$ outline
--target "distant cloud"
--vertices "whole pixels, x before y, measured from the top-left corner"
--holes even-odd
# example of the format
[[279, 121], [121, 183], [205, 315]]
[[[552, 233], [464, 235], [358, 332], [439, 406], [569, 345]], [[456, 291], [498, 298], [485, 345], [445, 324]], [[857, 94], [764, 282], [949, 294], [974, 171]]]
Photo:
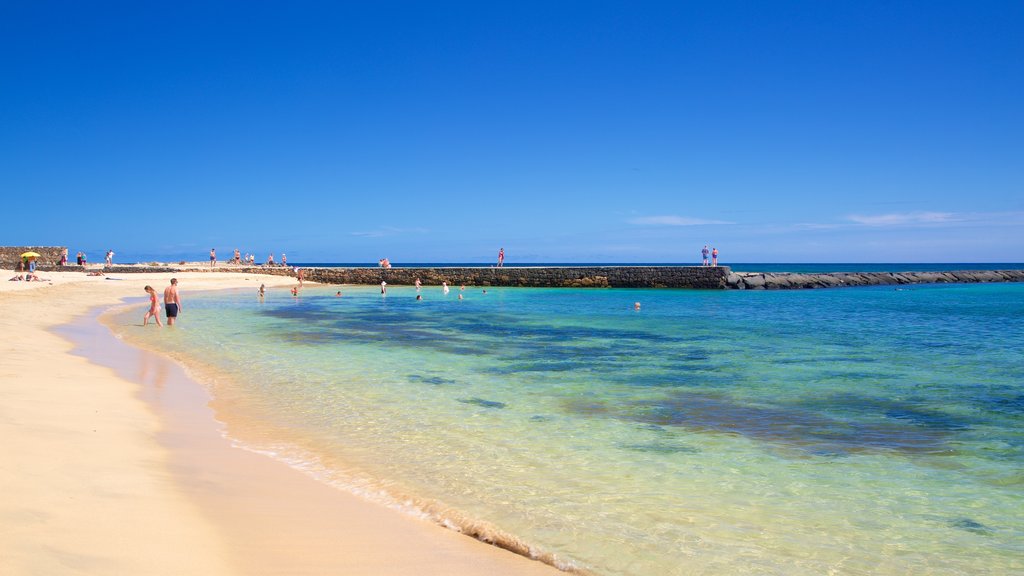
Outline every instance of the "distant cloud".
[[907, 213], [895, 213], [876, 215], [851, 215], [846, 218], [856, 223], [868, 226], [890, 226], [932, 224], [942, 224], [960, 222], [965, 218], [952, 213], [940, 212], [911, 212]]
[[687, 226], [714, 225], [733, 224], [733, 222], [669, 215], [659, 216], [637, 217], [629, 219], [627, 222], [634, 225], [651, 226]]

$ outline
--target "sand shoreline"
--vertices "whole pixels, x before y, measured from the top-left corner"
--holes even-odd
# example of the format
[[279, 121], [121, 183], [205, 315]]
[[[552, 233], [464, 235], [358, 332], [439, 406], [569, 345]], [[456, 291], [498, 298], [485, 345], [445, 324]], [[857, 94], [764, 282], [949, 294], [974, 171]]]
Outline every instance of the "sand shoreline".
[[[9, 574], [528, 574], [558, 574], [558, 570], [332, 488], [265, 456], [231, 446], [208, 408], [208, 393], [171, 359], [121, 343], [96, 321], [98, 306], [108, 310], [127, 296], [141, 296], [147, 282], [160, 290], [173, 274], [131, 274], [116, 282], [74, 273], [47, 273], [53, 283], [6, 283], [0, 290], [0, 331], [6, 343], [0, 385], [6, 401], [0, 408], [0, 434], [9, 439], [0, 450], [0, 555]], [[186, 302], [181, 322], [187, 322], [187, 295], [190, 290], [292, 285], [290, 277], [177, 272]], [[101, 364], [78, 355], [68, 338], [75, 331], [96, 349], [83, 351]]]

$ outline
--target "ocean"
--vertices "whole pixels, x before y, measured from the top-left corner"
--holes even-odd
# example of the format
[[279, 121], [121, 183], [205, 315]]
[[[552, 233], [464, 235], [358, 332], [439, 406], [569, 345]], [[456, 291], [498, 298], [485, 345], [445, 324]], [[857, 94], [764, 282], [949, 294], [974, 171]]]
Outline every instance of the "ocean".
[[143, 304], [112, 319], [115, 332], [131, 344], [169, 349], [211, 388], [217, 412], [233, 438], [339, 487], [567, 567], [603, 575], [862, 574], [1008, 574], [1024, 572], [1024, 284], [934, 285], [779, 291], [487, 288], [423, 288], [420, 302], [413, 287], [371, 288], [306, 286], [297, 298], [278, 288], [261, 301], [253, 289], [191, 294], [183, 283], [184, 312], [175, 329], [140, 329]]

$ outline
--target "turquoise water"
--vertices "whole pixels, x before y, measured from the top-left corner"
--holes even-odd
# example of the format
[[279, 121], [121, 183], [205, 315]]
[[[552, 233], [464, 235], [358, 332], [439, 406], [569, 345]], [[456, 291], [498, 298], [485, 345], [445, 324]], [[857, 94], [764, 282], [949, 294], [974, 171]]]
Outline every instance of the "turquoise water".
[[513, 547], [521, 545], [557, 564], [607, 575], [688, 574], [1006, 574], [1024, 571], [1024, 289], [1021, 283], [795, 291], [722, 291], [466, 288], [464, 301], [427, 286], [418, 302], [413, 288], [346, 288], [340, 299], [333, 288], [306, 288], [297, 299], [281, 288], [260, 302], [252, 290], [189, 295], [179, 324], [173, 331], [137, 328], [141, 307], [122, 317], [117, 329], [130, 342], [168, 347], [206, 375], [232, 436], [333, 483]]

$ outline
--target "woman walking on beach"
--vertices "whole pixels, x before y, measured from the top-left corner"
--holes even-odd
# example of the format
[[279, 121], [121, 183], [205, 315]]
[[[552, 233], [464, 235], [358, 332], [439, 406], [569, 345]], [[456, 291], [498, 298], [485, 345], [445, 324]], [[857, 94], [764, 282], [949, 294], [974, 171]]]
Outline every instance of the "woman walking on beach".
[[156, 292], [151, 286], [147, 285], [144, 289], [150, 296], [150, 307], [144, 317], [143, 326], [146, 326], [150, 317], [154, 318], [156, 325], [162, 326], [159, 316], [158, 300]]

